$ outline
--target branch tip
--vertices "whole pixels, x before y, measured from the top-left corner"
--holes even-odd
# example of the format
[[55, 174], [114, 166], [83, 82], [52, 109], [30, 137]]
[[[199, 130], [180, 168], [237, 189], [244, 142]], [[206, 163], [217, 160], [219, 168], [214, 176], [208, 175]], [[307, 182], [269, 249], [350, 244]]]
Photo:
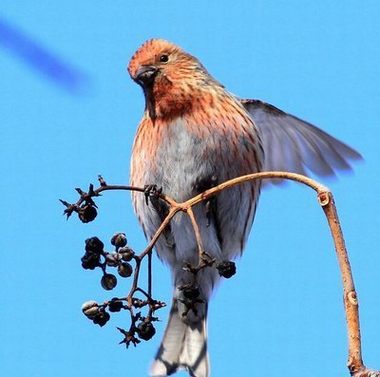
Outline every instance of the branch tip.
[[318, 198], [319, 204], [323, 207], [329, 204], [330, 203], [331, 193], [327, 191], [323, 191], [318, 193]]
[[71, 204], [64, 200], [60, 199], [58, 200], [67, 208], [68, 208], [72, 205]]
[[106, 181], [104, 179], [101, 175], [98, 175], [98, 180], [100, 184], [100, 186], [105, 187], [103, 186], [107, 186]]

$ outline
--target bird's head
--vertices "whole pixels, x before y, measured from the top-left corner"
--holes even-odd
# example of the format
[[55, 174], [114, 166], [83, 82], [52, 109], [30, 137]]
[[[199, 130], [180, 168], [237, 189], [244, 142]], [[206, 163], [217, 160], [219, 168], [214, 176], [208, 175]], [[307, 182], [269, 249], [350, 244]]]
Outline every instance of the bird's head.
[[188, 65], [191, 58], [185, 54], [181, 48], [167, 41], [160, 39], [152, 39], [145, 42], [135, 53], [131, 59], [128, 68], [129, 74], [133, 80], [143, 87], [144, 90], [148, 90], [153, 86], [154, 82], [162, 80], [162, 78], [171, 76], [176, 67], [183, 66], [184, 63]]
[[199, 91], [205, 89], [208, 85], [217, 84], [208, 73], [201, 63], [193, 56], [187, 53], [179, 47], [165, 40], [159, 39], [152, 39], [145, 42], [135, 53], [131, 59], [128, 67], [128, 71], [132, 79], [143, 88], [146, 100], [146, 106], [152, 118], [168, 115], [175, 115], [182, 114], [192, 107], [194, 97], [199, 96]]

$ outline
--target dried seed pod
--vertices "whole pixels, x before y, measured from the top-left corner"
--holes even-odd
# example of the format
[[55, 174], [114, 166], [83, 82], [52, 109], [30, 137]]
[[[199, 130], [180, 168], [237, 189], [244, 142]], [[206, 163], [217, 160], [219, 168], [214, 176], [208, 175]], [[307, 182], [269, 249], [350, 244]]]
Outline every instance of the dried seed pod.
[[94, 301], [88, 301], [84, 303], [83, 304], [81, 308], [84, 315], [90, 319], [92, 319], [99, 313], [100, 309], [98, 303]]

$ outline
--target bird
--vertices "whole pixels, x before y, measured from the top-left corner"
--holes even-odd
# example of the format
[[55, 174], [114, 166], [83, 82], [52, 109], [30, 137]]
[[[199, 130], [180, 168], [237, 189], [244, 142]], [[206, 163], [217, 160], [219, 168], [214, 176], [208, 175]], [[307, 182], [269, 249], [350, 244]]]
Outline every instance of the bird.
[[[180, 203], [227, 180], [244, 175], [264, 171], [285, 171], [322, 177], [334, 176], [339, 170], [350, 170], [352, 162], [363, 157], [354, 149], [313, 125], [258, 99], [243, 99], [231, 93], [211, 75], [198, 59], [178, 46], [163, 39], [150, 39], [141, 45], [133, 55], [128, 66], [129, 75], [142, 88], [145, 99], [145, 109], [136, 133], [132, 149], [130, 177], [132, 186], [157, 188]], [[155, 248], [158, 255], [170, 268], [173, 282], [173, 300], [165, 333], [150, 370], [150, 375], [155, 377], [172, 375], [179, 370], [186, 370], [191, 377], [210, 377], [210, 365], [207, 347], [207, 314], [208, 302], [214, 288], [221, 278], [215, 268], [205, 268], [195, 274], [183, 267], [189, 264], [195, 266], [200, 262], [197, 244], [189, 217], [183, 213], [177, 213], [156, 243]], [[221, 192], [207, 202], [202, 202], [193, 208], [195, 218], [199, 227], [204, 249], [210, 257], [218, 261], [233, 260], [242, 254], [253, 223], [262, 183], [258, 180], [237, 186]], [[133, 206], [146, 237], [150, 240], [169, 211], [164, 201], [156, 200], [154, 205], [149, 205], [142, 194], [134, 192], [132, 196]], [[193, 302], [191, 311], [183, 288], [191, 286], [196, 298]]]

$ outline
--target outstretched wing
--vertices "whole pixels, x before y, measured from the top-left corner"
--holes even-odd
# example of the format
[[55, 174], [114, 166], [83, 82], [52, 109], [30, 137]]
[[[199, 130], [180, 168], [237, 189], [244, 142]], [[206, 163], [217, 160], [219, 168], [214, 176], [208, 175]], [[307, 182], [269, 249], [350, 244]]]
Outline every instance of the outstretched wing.
[[350, 161], [363, 159], [357, 151], [325, 132], [309, 123], [302, 120], [260, 100], [241, 100], [242, 104], [250, 114], [261, 134], [265, 157], [264, 169], [267, 171], [288, 171], [308, 175], [307, 172], [310, 171], [316, 175], [321, 177], [330, 176], [334, 176], [336, 171], [341, 170], [351, 170]]

